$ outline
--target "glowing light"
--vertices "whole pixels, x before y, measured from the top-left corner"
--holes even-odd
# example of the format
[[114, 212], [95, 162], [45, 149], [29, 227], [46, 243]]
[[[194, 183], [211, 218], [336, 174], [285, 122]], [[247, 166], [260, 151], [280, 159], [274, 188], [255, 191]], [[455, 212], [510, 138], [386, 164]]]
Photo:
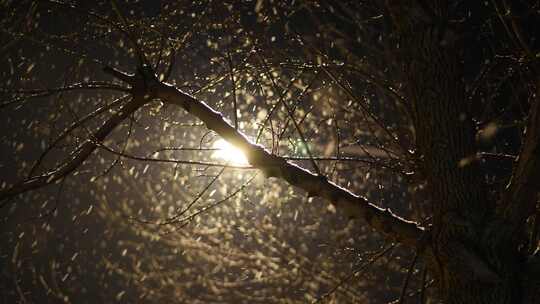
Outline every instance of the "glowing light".
[[217, 149], [213, 154], [212, 157], [222, 159], [228, 162], [233, 165], [249, 165], [248, 161], [243, 151], [237, 148], [230, 144], [226, 141], [222, 139], [218, 139], [218, 140], [214, 142], [213, 147]]

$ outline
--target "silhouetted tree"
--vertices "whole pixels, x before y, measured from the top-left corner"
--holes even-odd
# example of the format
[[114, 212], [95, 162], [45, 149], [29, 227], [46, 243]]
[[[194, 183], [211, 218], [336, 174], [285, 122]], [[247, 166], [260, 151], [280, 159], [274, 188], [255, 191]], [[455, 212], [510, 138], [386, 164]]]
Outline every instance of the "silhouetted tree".
[[[330, 302], [407, 301], [457, 303], [540, 303], [540, 225], [539, 192], [540, 188], [539, 3], [532, 1], [269, 1], [104, 1], [97, 4], [83, 1], [2, 1], [2, 177], [0, 193], [6, 248], [1, 251], [6, 299], [35, 302], [44, 291], [49, 299], [80, 302], [82, 293], [107, 301], [190, 302]], [[89, 268], [94, 285], [83, 278]], [[245, 160], [224, 141], [243, 152]]]

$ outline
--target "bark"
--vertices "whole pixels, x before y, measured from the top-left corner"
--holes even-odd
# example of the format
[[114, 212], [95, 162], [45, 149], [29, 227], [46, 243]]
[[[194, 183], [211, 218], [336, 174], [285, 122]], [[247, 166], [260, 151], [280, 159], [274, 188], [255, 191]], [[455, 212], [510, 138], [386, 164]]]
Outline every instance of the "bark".
[[536, 97], [532, 101], [528, 116], [524, 142], [510, 181], [504, 194], [501, 205], [503, 214], [515, 228], [518, 233], [522, 231], [526, 219], [535, 212], [538, 199], [537, 195], [540, 188], [540, 77], [537, 81], [537, 88]]
[[[465, 95], [463, 54], [466, 47], [461, 40], [464, 34], [449, 25], [449, 5], [446, 1], [418, 2], [388, 1], [388, 7], [400, 37], [400, 48], [396, 50], [398, 60], [401, 64], [404, 90], [416, 135], [418, 166], [428, 185], [433, 211], [433, 223], [431, 237], [425, 256], [429, 265], [429, 270], [438, 283], [439, 292], [445, 303], [539, 303], [540, 299], [529, 295], [536, 292], [539, 275], [520, 248], [524, 240], [512, 227], [512, 220], [506, 216], [496, 213], [496, 202], [489, 200], [483, 178], [476, 160], [475, 129]], [[522, 171], [529, 172], [529, 178], [534, 172], [527, 163]], [[523, 215], [517, 221], [524, 224]]]

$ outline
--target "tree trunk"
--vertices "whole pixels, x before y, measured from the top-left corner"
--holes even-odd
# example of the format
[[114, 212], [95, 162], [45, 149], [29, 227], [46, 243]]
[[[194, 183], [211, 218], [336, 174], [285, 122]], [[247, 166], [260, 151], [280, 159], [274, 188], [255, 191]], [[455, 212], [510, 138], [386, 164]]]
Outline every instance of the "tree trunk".
[[519, 231], [501, 215], [496, 213], [498, 202], [489, 196], [477, 159], [475, 142], [476, 130], [469, 110], [471, 101], [467, 100], [464, 79], [464, 52], [466, 47], [475, 47], [465, 45], [462, 38], [464, 33], [460, 33], [450, 25], [446, 1], [435, 1], [427, 6], [416, 6], [393, 0], [388, 6], [400, 36], [397, 57], [401, 65], [404, 92], [408, 103], [410, 117], [414, 126], [419, 170], [426, 180], [432, 201], [433, 217], [430, 237], [424, 253], [431, 274], [438, 283], [439, 293], [445, 303], [540, 303], [538, 257], [528, 258], [523, 252], [524, 234]]

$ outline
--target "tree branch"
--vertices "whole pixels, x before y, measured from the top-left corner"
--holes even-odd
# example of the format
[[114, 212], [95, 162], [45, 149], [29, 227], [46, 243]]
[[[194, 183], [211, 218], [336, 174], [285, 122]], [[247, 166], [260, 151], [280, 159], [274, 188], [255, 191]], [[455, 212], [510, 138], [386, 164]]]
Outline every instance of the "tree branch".
[[223, 118], [222, 114], [214, 110], [206, 104], [171, 85], [161, 83], [155, 90], [155, 96], [159, 98], [165, 103], [176, 105], [181, 107], [204, 122], [207, 127], [218, 134], [233, 145], [244, 151], [251, 165], [263, 171], [266, 176], [284, 179], [290, 184], [306, 191], [309, 196], [317, 196], [328, 200], [344, 211], [350, 217], [363, 219], [375, 230], [406, 245], [415, 246], [423, 231], [415, 222], [408, 221], [397, 216], [387, 209], [380, 208], [370, 203], [363, 197], [356, 195], [328, 180], [323, 176], [317, 175], [288, 161], [281, 157], [272, 154], [263, 147], [252, 142], [242, 133], [238, 131]]
[[137, 74], [131, 75], [125, 73], [112, 67], [106, 66], [102, 71], [132, 86], [130, 91], [133, 96], [132, 100], [123, 106], [107, 120], [84, 142], [76, 148], [72, 154], [71, 160], [68, 160], [56, 168], [44, 174], [28, 178], [8, 188], [0, 190], [0, 201], [34, 189], [40, 188], [53, 183], [69, 174], [82, 164], [110, 133], [125, 119], [135, 112], [145, 104], [152, 100], [154, 87], [159, 84], [153, 71], [147, 65], [141, 65], [137, 70]]
[[134, 96], [133, 100], [125, 105], [111, 117], [99, 128], [92, 134], [92, 138], [88, 139], [79, 146], [72, 155], [72, 158], [56, 168], [44, 174], [29, 178], [6, 189], [0, 190], [0, 201], [34, 189], [40, 188], [53, 183], [69, 174], [82, 164], [106, 137], [126, 118], [136, 111], [148, 101], [144, 96]]
[[525, 139], [511, 178], [502, 199], [502, 206], [504, 208], [504, 216], [515, 225], [522, 226], [527, 218], [535, 211], [537, 200], [537, 194], [540, 188], [540, 95], [540, 80], [538, 80], [537, 94], [530, 107], [527, 124], [525, 131]]

